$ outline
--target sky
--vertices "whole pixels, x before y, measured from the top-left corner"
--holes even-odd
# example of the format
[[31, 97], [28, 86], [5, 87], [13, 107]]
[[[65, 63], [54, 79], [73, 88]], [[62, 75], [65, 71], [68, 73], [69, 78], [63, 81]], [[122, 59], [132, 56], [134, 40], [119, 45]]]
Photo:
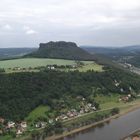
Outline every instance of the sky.
[[59, 40], [76, 42], [79, 45], [107, 46], [118, 46], [135, 45], [140, 44], [140, 0], [0, 0], [0, 48], [9, 47], [38, 47], [38, 44], [42, 42], [55, 41], [61, 41]]

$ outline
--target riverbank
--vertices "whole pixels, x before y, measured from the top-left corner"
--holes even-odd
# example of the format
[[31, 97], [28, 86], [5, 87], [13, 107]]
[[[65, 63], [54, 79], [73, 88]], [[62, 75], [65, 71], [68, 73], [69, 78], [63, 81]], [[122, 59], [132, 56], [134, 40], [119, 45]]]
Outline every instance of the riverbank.
[[121, 110], [119, 114], [113, 116], [103, 120], [95, 123], [93, 124], [87, 125], [73, 130], [69, 132], [65, 132], [61, 135], [57, 135], [46, 138], [45, 140], [57, 140], [71, 135], [81, 132], [85, 130], [87, 130], [93, 127], [97, 127], [96, 126], [107, 122], [113, 120], [111, 119], [115, 119], [124, 115], [135, 110], [140, 108], [140, 104], [139, 102], [135, 102], [137, 103], [131, 104], [130, 105], [120, 108], [120, 110]]
[[127, 136], [122, 139], [123, 140], [133, 140], [135, 138], [140, 139], [140, 129], [136, 130], [132, 132]]

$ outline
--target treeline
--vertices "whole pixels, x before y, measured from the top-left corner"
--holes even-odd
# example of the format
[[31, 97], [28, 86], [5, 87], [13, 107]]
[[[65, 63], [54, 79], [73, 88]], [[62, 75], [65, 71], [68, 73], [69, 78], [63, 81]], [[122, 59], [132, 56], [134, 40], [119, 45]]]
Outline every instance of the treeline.
[[[0, 76], [0, 117], [12, 120], [20, 120], [25, 118], [33, 109], [42, 104], [49, 105], [53, 109], [58, 107], [58, 102], [53, 102], [54, 99], [58, 101], [66, 97], [70, 97], [74, 98], [80, 95], [84, 97], [84, 98], [88, 98], [92, 93], [95, 97], [98, 94], [110, 95], [116, 93], [124, 94], [128, 94], [131, 86], [134, 92], [138, 93], [140, 90], [140, 77], [134, 74], [124, 72], [124, 71], [117, 69], [110, 68], [105, 71], [101, 73], [96, 72], [92, 71], [84, 72], [82, 73], [77, 71], [71, 72], [67, 72], [47, 70], [42, 72], [36, 73], [17, 73], [5, 74], [1, 73]], [[116, 87], [114, 84], [114, 80], [120, 82], [120, 85]], [[124, 88], [123, 92], [119, 89]], [[99, 90], [92, 90], [97, 89]]]

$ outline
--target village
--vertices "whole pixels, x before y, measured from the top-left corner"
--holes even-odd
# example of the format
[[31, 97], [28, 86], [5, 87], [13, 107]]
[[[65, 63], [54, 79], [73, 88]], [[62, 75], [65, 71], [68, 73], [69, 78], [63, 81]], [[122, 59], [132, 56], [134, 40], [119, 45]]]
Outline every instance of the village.
[[[94, 111], [96, 111], [97, 110], [95, 106], [90, 103], [87, 104], [81, 107], [81, 108], [78, 112], [76, 109], [72, 109], [66, 112], [55, 118], [49, 119], [48, 122], [42, 121], [35, 122], [33, 128], [34, 130], [38, 129], [42, 129], [46, 127], [48, 123], [49, 124], [53, 124], [52, 125], [57, 121], [65, 121], [73, 118], [82, 116], [83, 114], [88, 113]], [[8, 121], [1, 117], [0, 118], [0, 135], [7, 134], [9, 134], [11, 132], [15, 133], [16, 137], [20, 136], [26, 132], [28, 128], [29, 127], [27, 122], [26, 121], [16, 122], [12, 121]], [[81, 99], [84, 101], [87, 99], [83, 98]]]
[[[31, 129], [36, 130], [45, 128], [48, 124], [54, 125], [56, 121], [64, 122], [86, 114], [89, 113], [98, 111], [101, 108], [97, 108], [94, 104], [90, 103], [88, 103], [84, 97], [80, 96], [79, 96], [76, 98], [82, 101], [82, 105], [81, 105], [79, 110], [75, 109], [74, 108], [67, 111], [68, 112], [63, 113], [55, 118], [50, 118], [47, 122], [45, 121], [39, 121], [35, 122], [33, 128]], [[30, 130], [28, 129], [30, 124], [27, 123], [29, 122], [23, 121], [19, 122], [9, 121], [5, 120], [4, 118], [0, 117], [0, 135], [6, 134], [10, 134], [12, 131], [16, 137], [18, 137], [22, 135], [27, 131]], [[133, 95], [129, 94], [125, 96], [121, 96], [118, 100], [119, 102], [123, 102], [125, 103], [130, 101]]]
[[[99, 104], [95, 104], [95, 102], [91, 102], [82, 96], [77, 96], [76, 98], [76, 102], [78, 102], [79, 106], [79, 108], [78, 109], [73, 107], [68, 109], [64, 112], [61, 112], [60, 110], [60, 114], [54, 118], [55, 117], [50, 118], [46, 121], [39, 120], [34, 122], [33, 127], [32, 125], [32, 130], [36, 130], [45, 128], [48, 124], [54, 125], [56, 121], [63, 122], [68, 121], [75, 118], [85, 115], [89, 113], [95, 112], [100, 110]], [[18, 122], [4, 119], [5, 118], [0, 117], [0, 135], [14, 133], [15, 136], [18, 137], [22, 135], [27, 131], [29, 131], [30, 127], [30, 123], [27, 121], [22, 121]], [[125, 95], [123, 93], [123, 95], [118, 97], [118, 102], [126, 103], [131, 101], [135, 98], [134, 97], [131, 86], [129, 89], [130, 93]], [[117, 87], [119, 87], [121, 83], [121, 81], [114, 80], [114, 85]], [[120, 88], [120, 91], [122, 92], [125, 90], [122, 88]], [[53, 69], [52, 67], [51, 65], [51, 69]], [[49, 65], [48, 68], [50, 68]], [[64, 106], [66, 105], [64, 104], [63, 104]]]

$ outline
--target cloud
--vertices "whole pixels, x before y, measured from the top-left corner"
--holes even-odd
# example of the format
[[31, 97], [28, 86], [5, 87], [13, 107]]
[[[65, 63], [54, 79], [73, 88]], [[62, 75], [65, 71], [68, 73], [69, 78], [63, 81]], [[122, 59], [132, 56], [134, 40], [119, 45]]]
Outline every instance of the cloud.
[[34, 30], [30, 29], [26, 31], [27, 36], [28, 35], [36, 34], [38, 33]]
[[25, 31], [25, 34], [30, 35], [37, 34], [38, 32], [32, 29], [28, 26], [23, 26], [23, 30]]
[[[135, 41], [140, 43], [140, 42], [135, 35], [135, 31], [137, 31], [137, 35], [140, 35], [139, 29], [140, 27], [140, 0], [5, 0], [1, 2], [0, 9], [0, 25], [5, 25], [5, 29], [10, 30], [11, 26], [14, 27], [13, 34], [18, 37], [23, 34], [23, 30], [25, 34], [24, 34], [23, 38], [25, 39], [27, 35], [31, 35], [39, 33], [39, 36], [33, 36], [35, 40], [39, 40], [37, 42], [46, 41], [46, 35], [48, 40], [66, 40], [75, 41], [81, 44], [92, 44], [92, 41], [96, 45], [102, 45], [105, 41], [105, 45], [109, 45], [116, 44], [115, 39], [115, 34], [117, 30], [120, 32], [116, 39], [125, 37], [125, 42], [121, 39], [118, 44], [122, 45], [126, 44], [128, 39], [129, 44], [132, 40], [132, 44]], [[110, 36], [104, 39], [104, 32], [105, 32]], [[113, 42], [108, 38], [114, 35]], [[86, 34], [86, 38], [84, 37]]]
[[13, 28], [8, 24], [4, 24], [6, 25], [2, 26], [2, 29], [7, 30], [12, 30]]

